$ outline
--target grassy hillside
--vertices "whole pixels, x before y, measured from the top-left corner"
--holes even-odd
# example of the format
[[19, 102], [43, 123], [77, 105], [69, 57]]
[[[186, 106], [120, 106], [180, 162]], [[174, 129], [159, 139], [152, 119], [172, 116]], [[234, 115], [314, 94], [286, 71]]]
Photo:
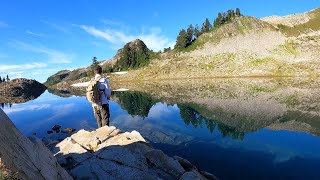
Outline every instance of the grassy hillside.
[[[303, 38], [295, 39], [289, 38], [284, 34], [273, 26], [268, 23], [252, 17], [239, 17], [229, 23], [202, 35], [189, 47], [182, 51], [173, 51], [161, 54], [161, 56], [151, 61], [150, 65], [139, 70], [131, 71], [126, 75], [120, 78], [124, 80], [148, 80], [165, 79], [188, 78], [211, 77], [227, 77], [250, 76], [299, 76], [318, 77], [320, 73], [320, 65], [318, 61], [319, 53], [319, 45], [312, 45], [313, 41], [308, 41], [309, 35]], [[118, 77], [111, 77], [116, 81], [121, 79]]]
[[[134, 51], [135, 48], [130, 48], [129, 43], [123, 49], [119, 50], [115, 57], [109, 62], [102, 63], [104, 68], [110, 71], [128, 70], [128, 74], [119, 76], [115, 76], [111, 75], [110, 80], [115, 81], [157, 80], [164, 79], [191, 78], [216, 77], [271, 76], [293, 76], [316, 77], [320, 77], [320, 63], [318, 59], [320, 52], [320, 33], [319, 20], [320, 8], [303, 15], [303, 21], [296, 20], [290, 16], [276, 21], [287, 25], [277, 25], [268, 23], [266, 19], [264, 21], [253, 17], [244, 16], [236, 17], [227, 23], [215, 28], [210, 31], [199, 36], [191, 45], [184, 49], [175, 50], [159, 54], [150, 54], [148, 49], [143, 42], [139, 51]], [[63, 74], [59, 73], [48, 79], [49, 84], [54, 84], [60, 81], [69, 81], [76, 82], [89, 80], [84, 76], [88, 76], [88, 67], [70, 72], [66, 72], [70, 75], [63, 78]], [[300, 35], [295, 38], [293, 35]]]

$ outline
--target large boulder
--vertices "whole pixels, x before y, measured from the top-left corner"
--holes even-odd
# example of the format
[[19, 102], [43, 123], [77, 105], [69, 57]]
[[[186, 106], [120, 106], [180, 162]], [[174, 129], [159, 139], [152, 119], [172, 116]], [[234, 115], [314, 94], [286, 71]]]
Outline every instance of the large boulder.
[[16, 174], [18, 179], [65, 179], [73, 179], [57, 162], [56, 158], [52, 154], [42, 142], [42, 141], [34, 137], [26, 138], [14, 125], [3, 111], [4, 110], [0, 109], [0, 158], [2, 163], [9, 169]]
[[137, 131], [127, 132], [122, 132], [118, 129], [112, 126], [105, 126], [93, 131], [89, 131], [81, 130], [57, 144], [53, 152], [58, 159], [62, 166], [66, 168], [75, 179], [216, 179], [214, 176], [206, 172], [201, 172], [193, 165], [188, 161], [180, 157], [170, 157], [161, 151], [153, 148]]

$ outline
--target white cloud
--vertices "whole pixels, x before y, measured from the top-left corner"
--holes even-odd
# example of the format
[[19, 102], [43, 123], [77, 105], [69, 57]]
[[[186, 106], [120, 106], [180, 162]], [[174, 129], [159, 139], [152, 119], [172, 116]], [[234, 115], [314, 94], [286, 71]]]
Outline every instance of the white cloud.
[[48, 109], [52, 106], [49, 104], [44, 104], [40, 105], [32, 105], [22, 106], [16, 105], [18, 106], [12, 106], [11, 108], [5, 109], [4, 110], [5, 113], [8, 114], [20, 112], [25, 111], [35, 111], [44, 109]]
[[105, 39], [106, 40], [112, 43], [117, 43], [117, 40], [116, 39], [108, 30], [104, 31], [99, 30], [94, 27], [90, 26], [80, 25], [79, 27], [86, 31], [88, 33], [96, 37]]
[[13, 65], [0, 65], [0, 72], [15, 71], [20, 71], [32, 69], [38, 68], [42, 68], [47, 66], [47, 64], [43, 63], [38, 63], [34, 62], [36, 63], [25, 64]]
[[91, 35], [92, 35], [98, 38], [101, 38], [111, 43], [116, 46], [123, 45], [135, 39], [141, 39], [147, 46], [149, 48], [155, 51], [157, 51], [161, 50], [166, 47], [173, 47], [176, 41], [172, 41], [168, 39], [168, 38], [161, 34], [162, 32], [160, 28], [152, 28], [146, 33], [143, 32], [139, 34], [135, 35], [127, 34], [121, 31], [119, 31], [111, 29], [104, 29], [106, 30], [97, 29], [96, 27], [83, 25], [81, 25], [77, 26], [84, 30]]
[[67, 54], [60, 51], [59, 51], [42, 46], [36, 46], [19, 41], [13, 40], [15, 41], [10, 42], [11, 45], [18, 48], [33, 52], [47, 55], [48, 57], [48, 63], [59, 64], [67, 64], [72, 62], [73, 56], [74, 55]]
[[44, 34], [36, 33], [33, 32], [29, 30], [27, 30], [26, 33], [34, 36], [41, 37], [45, 37], [45, 35]]

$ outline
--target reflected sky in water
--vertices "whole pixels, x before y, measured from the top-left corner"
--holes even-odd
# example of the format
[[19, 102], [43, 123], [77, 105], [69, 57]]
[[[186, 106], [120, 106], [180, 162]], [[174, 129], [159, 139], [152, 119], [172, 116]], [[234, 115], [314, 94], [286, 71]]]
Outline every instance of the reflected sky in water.
[[[196, 124], [189, 122], [182, 118], [181, 113], [182, 106], [178, 104], [168, 104], [162, 101], [150, 103], [150, 108], [146, 108], [147, 114], [143, 115], [139, 111], [139, 115], [129, 114], [130, 110], [124, 108], [124, 104], [114, 101], [110, 101], [110, 108], [111, 114], [110, 121], [110, 125], [115, 126], [124, 131], [138, 130], [146, 140], [150, 142], [156, 147], [161, 149], [171, 155], [178, 155], [188, 159], [198, 167], [214, 174], [221, 179], [317, 179], [320, 175], [318, 169], [320, 162], [320, 137], [302, 132], [298, 132], [283, 130], [272, 130], [267, 128], [263, 128], [253, 132], [244, 132], [238, 139], [237, 136], [229, 136], [228, 133], [233, 133], [231, 128], [221, 124], [217, 123], [209, 128], [204, 121], [201, 123]], [[97, 126], [93, 114], [91, 106], [85, 97], [76, 96], [66, 97], [60, 97], [46, 92], [35, 100], [20, 104], [14, 104], [10, 107], [5, 106], [4, 110], [20, 131], [27, 136], [35, 133], [40, 138], [61, 139], [70, 135], [55, 132], [51, 134], [46, 133], [55, 125], [62, 125], [61, 129], [68, 128], [94, 130]], [[202, 121], [199, 114], [195, 114], [195, 117]]]

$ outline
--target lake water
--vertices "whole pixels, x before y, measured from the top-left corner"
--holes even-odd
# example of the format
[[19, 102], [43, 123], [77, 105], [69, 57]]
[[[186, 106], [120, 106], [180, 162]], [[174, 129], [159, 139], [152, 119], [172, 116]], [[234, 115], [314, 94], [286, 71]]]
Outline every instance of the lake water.
[[[177, 155], [189, 160], [200, 169], [213, 173], [220, 179], [320, 179], [320, 98], [319, 81], [312, 79], [257, 79], [224, 79], [202, 80], [201, 79], [134, 83], [110, 83], [113, 88], [127, 88], [131, 91], [119, 92], [114, 92], [110, 104], [110, 125], [115, 126], [123, 131], [137, 130], [155, 147], [160, 149], [172, 156]], [[35, 133], [39, 138], [50, 139], [62, 139], [70, 135], [61, 133], [46, 133], [56, 124], [61, 125], [62, 129], [69, 128], [92, 130], [98, 128], [90, 105], [80, 91], [56, 91], [50, 90], [51, 94], [47, 91], [36, 99], [22, 104], [5, 105], [3, 109], [17, 127], [27, 136]]]

